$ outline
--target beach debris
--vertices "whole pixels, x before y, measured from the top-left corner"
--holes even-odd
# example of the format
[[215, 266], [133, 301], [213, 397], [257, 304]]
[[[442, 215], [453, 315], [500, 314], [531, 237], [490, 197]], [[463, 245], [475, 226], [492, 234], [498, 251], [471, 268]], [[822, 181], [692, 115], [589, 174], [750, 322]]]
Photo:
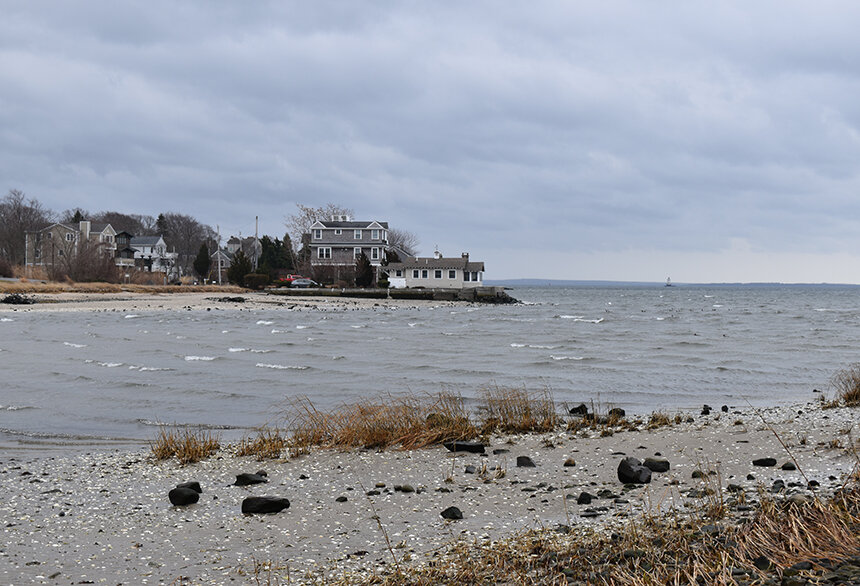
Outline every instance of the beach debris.
[[169, 491], [168, 497], [172, 505], [177, 506], [185, 506], [199, 502], [200, 493], [190, 488], [184, 487], [177, 487]]
[[442, 511], [440, 514], [444, 519], [451, 520], [459, 520], [463, 519], [463, 514], [459, 508], [455, 506], [450, 506]]
[[236, 475], [236, 480], [234, 484], [236, 486], [245, 486], [257, 484], [264, 483], [268, 482], [268, 479], [264, 476], [257, 473], [243, 473]]
[[242, 501], [241, 510], [243, 514], [262, 514], [277, 513], [290, 507], [290, 503], [288, 499], [280, 497], [266, 496], [247, 497]]
[[474, 453], [479, 453], [483, 454], [485, 451], [485, 447], [481, 442], [473, 441], [462, 441], [456, 440], [454, 441], [446, 442], [442, 443], [445, 448], [452, 452], [456, 452], [460, 451]]
[[222, 297], [214, 297], [206, 298], [206, 300], [219, 302], [226, 303], [245, 303], [246, 301], [245, 297], [237, 296], [232, 297], [230, 296], [226, 296]]
[[768, 457], [764, 458], [761, 458], [753, 460], [752, 463], [754, 466], [761, 467], [771, 467], [775, 466], [777, 462], [775, 458]]
[[625, 484], [645, 484], [651, 482], [651, 470], [642, 465], [641, 461], [633, 457], [625, 457], [619, 464], [617, 470], [617, 474], [619, 481]]
[[670, 467], [670, 463], [668, 459], [664, 457], [658, 457], [648, 457], [644, 459], [643, 465], [647, 468], [653, 472], [663, 473], [669, 471]]
[[492, 450], [493, 455], [500, 455], [509, 453], [510, 450], [505, 448], [497, 448]]
[[528, 456], [518, 456], [516, 460], [516, 467], [536, 467], [536, 465], [532, 459]]

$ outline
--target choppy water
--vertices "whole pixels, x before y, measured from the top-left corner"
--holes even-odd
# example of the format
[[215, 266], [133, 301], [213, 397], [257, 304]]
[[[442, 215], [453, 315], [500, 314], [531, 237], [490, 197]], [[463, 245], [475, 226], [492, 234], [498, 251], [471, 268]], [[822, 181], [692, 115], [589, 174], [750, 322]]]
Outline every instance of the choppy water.
[[276, 417], [291, 396], [308, 395], [321, 408], [380, 393], [453, 391], [472, 398], [488, 385], [550, 389], [558, 402], [592, 400], [620, 405], [633, 412], [723, 404], [760, 405], [809, 400], [815, 387], [826, 391], [829, 378], [837, 370], [860, 359], [860, 287], [521, 288], [511, 293], [526, 304], [513, 306], [469, 306], [328, 312], [283, 310], [113, 313], [0, 313], [0, 442], [61, 442], [105, 438], [151, 439], [158, 424], [208, 424], [232, 439]]

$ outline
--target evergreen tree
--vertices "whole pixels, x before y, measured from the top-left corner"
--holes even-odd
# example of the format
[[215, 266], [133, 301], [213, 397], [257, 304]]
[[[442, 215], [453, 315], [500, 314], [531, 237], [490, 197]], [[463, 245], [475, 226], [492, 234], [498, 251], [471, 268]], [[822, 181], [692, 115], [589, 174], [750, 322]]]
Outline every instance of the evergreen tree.
[[295, 255], [289, 233], [285, 233], [282, 243], [283, 264], [281, 268], [282, 268], [291, 273], [295, 272], [296, 268]]
[[169, 237], [168, 223], [163, 213], [159, 215], [156, 221], [156, 227], [158, 234], [164, 237]]
[[244, 284], [244, 279], [245, 275], [250, 274], [253, 270], [251, 262], [241, 250], [238, 250], [235, 255], [227, 271], [227, 278], [229, 282], [241, 286]]
[[199, 251], [193, 262], [193, 270], [197, 273], [201, 280], [205, 280], [209, 273], [211, 266], [211, 258], [207, 247], [204, 242], [200, 247]]
[[78, 225], [80, 222], [85, 220], [85, 219], [80, 209], [76, 209], [71, 221], [72, 224]]
[[363, 251], [356, 259], [355, 278], [355, 285], [358, 287], [367, 287], [372, 284], [374, 275], [373, 268], [368, 258]]

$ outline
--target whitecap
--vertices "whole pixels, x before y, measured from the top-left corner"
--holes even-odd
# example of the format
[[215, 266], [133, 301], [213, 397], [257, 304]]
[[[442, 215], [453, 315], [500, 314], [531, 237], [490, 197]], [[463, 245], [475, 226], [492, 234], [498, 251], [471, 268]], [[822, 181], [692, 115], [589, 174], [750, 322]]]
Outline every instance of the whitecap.
[[566, 356], [562, 355], [558, 356], [554, 355], [550, 355], [550, 358], [557, 361], [568, 360], [574, 360], [578, 361], [584, 359], [584, 357], [570, 356]]
[[27, 405], [9, 405], [5, 406], [0, 404], [0, 410], [11, 411], [16, 411], [20, 410], [33, 409], [37, 407]]
[[341, 360], [346, 358], [345, 356], [341, 355], [337, 355], [332, 357], [332, 360]]
[[558, 346], [550, 345], [544, 345], [534, 344], [536, 345], [529, 344], [528, 346], [529, 348], [538, 349], [553, 349], [558, 348]]
[[561, 319], [570, 319], [579, 320], [584, 318], [584, 316], [576, 315], [559, 315], [561, 316], [557, 316]]
[[309, 366], [304, 366], [284, 365], [272, 364], [258, 363], [254, 366], [261, 368], [266, 368], [280, 370], [306, 370], [310, 368]]
[[310, 327], [311, 326], [303, 325], [296, 325], [295, 328], [298, 329], [306, 329]]
[[10, 318], [7, 318], [3, 317], [5, 318], [0, 318], [0, 322], [13, 322], [14, 320]]
[[365, 325], [351, 325], [353, 326], [349, 326], [354, 329], [359, 329], [364, 328], [367, 326]]
[[85, 344], [79, 344], [67, 342], [64, 342], [63, 344], [70, 347], [75, 348], [83, 348], [88, 346]]
[[715, 304], [711, 307], [716, 308], [721, 308], [724, 306], [721, 304]]
[[118, 367], [123, 365], [123, 363], [119, 362], [98, 362], [97, 364], [100, 366], [109, 368], [113, 368]]
[[511, 343], [510, 346], [514, 348], [521, 348], [526, 347], [526, 344], [516, 343]]
[[216, 357], [202, 356], [185, 356], [184, 359], [186, 361], [212, 361], [216, 359]]
[[175, 370], [173, 368], [161, 367], [140, 367], [139, 369], [141, 372], [148, 371], [152, 372], [167, 371], [171, 371]]
[[232, 353], [241, 352], [245, 352], [250, 350], [247, 348], [232, 348], [232, 347], [227, 350]]
[[407, 324], [409, 325], [407, 326], [412, 327], [416, 327], [414, 326], [419, 325], [418, 322], [411, 322]]
[[275, 322], [263, 320], [259, 320], [255, 323], [258, 325], [271, 325]]
[[127, 314], [123, 317], [126, 319], [131, 319], [139, 317], [139, 315], [137, 314]]

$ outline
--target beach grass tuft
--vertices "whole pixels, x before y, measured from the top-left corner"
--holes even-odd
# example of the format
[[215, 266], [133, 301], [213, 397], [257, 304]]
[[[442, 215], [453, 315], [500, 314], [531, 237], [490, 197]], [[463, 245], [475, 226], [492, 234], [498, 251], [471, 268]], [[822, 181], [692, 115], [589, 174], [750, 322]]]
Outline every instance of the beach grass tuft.
[[290, 446], [290, 440], [287, 433], [277, 429], [264, 428], [259, 430], [255, 438], [245, 438], [240, 441], [236, 447], [235, 452], [237, 456], [254, 456], [259, 462], [268, 459], [279, 459]]
[[860, 363], [855, 363], [846, 368], [839, 371], [831, 378], [831, 386], [835, 389], [836, 397], [834, 401], [826, 406], [836, 406], [843, 405], [851, 407], [860, 406]]
[[197, 428], [169, 429], [161, 427], [155, 439], [150, 442], [151, 451], [156, 460], [165, 460], [176, 457], [180, 464], [185, 465], [205, 459], [217, 452], [220, 447], [220, 442], [217, 436], [213, 435], [210, 431]]

